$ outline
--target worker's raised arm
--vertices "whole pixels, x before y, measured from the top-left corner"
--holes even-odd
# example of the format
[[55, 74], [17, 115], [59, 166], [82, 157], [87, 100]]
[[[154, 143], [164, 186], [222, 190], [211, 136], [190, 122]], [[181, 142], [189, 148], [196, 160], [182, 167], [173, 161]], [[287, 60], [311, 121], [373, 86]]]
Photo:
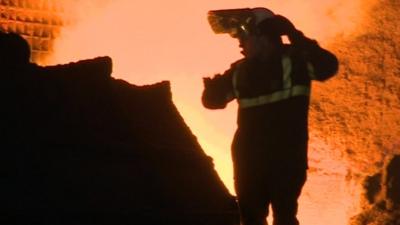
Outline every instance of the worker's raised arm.
[[327, 50], [320, 47], [316, 41], [308, 38], [304, 36], [302, 32], [296, 30], [288, 36], [294, 48], [298, 49], [310, 65], [309, 64], [310, 75], [312, 79], [322, 81], [326, 80], [336, 74], [338, 70], [338, 61], [335, 55]]
[[259, 29], [264, 32], [268, 32], [268, 30], [274, 30], [275, 33], [282, 35], [287, 35], [291, 43], [291, 45], [296, 52], [301, 54], [303, 58], [310, 63], [309, 69], [313, 73], [310, 73], [311, 79], [322, 81], [327, 79], [331, 77], [337, 73], [338, 69], [338, 61], [334, 54], [320, 47], [316, 41], [308, 38], [304, 36], [302, 32], [296, 29], [294, 25], [286, 17], [279, 15], [275, 15], [275, 17], [271, 19], [269, 23], [261, 24]]
[[211, 78], [207, 77], [208, 78], [203, 78], [204, 88], [202, 95], [202, 103], [204, 107], [211, 109], [221, 109], [225, 108], [228, 103], [234, 99], [232, 80], [232, 69], [226, 71], [223, 75], [218, 74]]

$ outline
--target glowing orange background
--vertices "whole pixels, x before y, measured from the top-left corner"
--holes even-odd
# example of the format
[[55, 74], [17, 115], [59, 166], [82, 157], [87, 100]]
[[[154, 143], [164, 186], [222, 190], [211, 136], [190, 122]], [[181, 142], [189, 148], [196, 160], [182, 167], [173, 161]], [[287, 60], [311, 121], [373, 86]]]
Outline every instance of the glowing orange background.
[[[136, 85], [154, 83], [163, 80], [170, 80], [172, 85], [173, 99], [183, 117], [194, 133], [207, 154], [213, 157], [216, 168], [227, 187], [233, 194], [232, 168], [230, 156], [230, 144], [236, 125], [236, 103], [231, 103], [226, 110], [214, 111], [204, 109], [201, 104], [202, 78], [223, 72], [233, 62], [240, 58], [238, 43], [227, 35], [214, 35], [206, 20], [207, 11], [214, 9], [264, 6], [291, 19], [297, 27], [308, 35], [318, 39], [323, 46], [338, 35], [349, 35], [356, 27], [360, 1], [329, 0], [325, 1], [310, 0], [270, 1], [214, 0], [192, 1], [178, 0], [138, 1], [126, 0], [110, 1], [104, 0], [94, 1], [64, 1], [73, 19], [79, 22], [65, 28], [55, 46], [55, 53], [50, 61], [51, 64], [67, 62], [104, 55], [113, 57], [114, 66], [113, 76], [124, 79]], [[344, 193], [337, 193], [332, 199], [340, 199], [327, 206], [329, 211], [325, 214], [315, 210], [302, 210], [302, 206], [312, 208], [322, 208], [318, 204], [327, 202], [307, 195], [307, 185], [300, 204], [300, 219], [306, 224], [318, 224], [333, 225], [344, 224], [347, 218], [346, 205], [342, 206], [349, 196]], [[338, 177], [332, 185], [346, 185]], [[311, 184], [317, 183], [326, 181], [323, 179], [315, 179]], [[335, 189], [326, 191], [333, 193]], [[80, 4], [80, 8], [75, 7]]]

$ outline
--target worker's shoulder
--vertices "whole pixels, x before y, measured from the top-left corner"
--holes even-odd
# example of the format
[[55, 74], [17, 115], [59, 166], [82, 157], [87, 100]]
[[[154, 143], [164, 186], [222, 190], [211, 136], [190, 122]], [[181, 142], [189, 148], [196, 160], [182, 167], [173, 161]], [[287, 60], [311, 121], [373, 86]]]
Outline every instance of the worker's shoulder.
[[243, 58], [241, 59], [240, 59], [236, 61], [231, 64], [231, 69], [235, 68], [244, 63], [246, 60], [247, 59]]

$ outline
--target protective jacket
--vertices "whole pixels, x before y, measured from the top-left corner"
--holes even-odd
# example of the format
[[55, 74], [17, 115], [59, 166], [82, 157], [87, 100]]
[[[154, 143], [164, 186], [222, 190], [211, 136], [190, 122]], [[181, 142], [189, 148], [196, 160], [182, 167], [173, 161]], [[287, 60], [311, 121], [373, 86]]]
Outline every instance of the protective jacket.
[[[231, 100], [236, 99], [239, 107], [237, 120], [238, 126], [233, 145], [233, 159], [242, 160], [248, 157], [242, 154], [252, 155], [255, 159], [262, 157], [263, 163], [274, 167], [278, 166], [307, 168], [307, 149], [308, 131], [307, 127], [309, 99], [312, 80], [324, 81], [335, 74], [338, 68], [338, 63], [335, 56], [322, 48], [314, 41], [301, 35], [290, 45], [285, 45], [272, 58], [265, 60], [255, 58], [251, 59], [244, 58], [232, 64], [230, 68], [221, 75], [217, 75], [212, 78], [204, 78], [205, 87], [202, 98], [203, 105], [210, 109], [223, 109]], [[262, 153], [257, 155], [256, 150], [252, 150], [250, 146], [255, 146], [263, 148]]]

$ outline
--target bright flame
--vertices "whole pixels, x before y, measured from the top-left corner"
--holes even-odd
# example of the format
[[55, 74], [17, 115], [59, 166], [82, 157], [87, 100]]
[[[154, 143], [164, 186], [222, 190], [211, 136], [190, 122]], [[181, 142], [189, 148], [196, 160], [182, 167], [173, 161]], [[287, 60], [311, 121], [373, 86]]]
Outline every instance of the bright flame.
[[[230, 144], [235, 128], [236, 104], [230, 104], [226, 110], [214, 111], [204, 109], [200, 101], [202, 86], [201, 78], [223, 72], [233, 62], [240, 58], [237, 42], [226, 35], [214, 35], [207, 22], [206, 15], [207, 11], [213, 9], [265, 6], [291, 19], [297, 27], [309, 36], [317, 39], [324, 44], [337, 35], [350, 34], [361, 16], [357, 10], [361, 1], [330, 0], [322, 1], [313, 0], [267, 1], [258, 0], [248, 1], [232, 0], [210, 0], [196, 1], [174, 0], [165, 1], [161, 0], [134, 1], [130, 0], [118, 0], [114, 1], [102, 0], [74, 0], [73, 5], [80, 5], [81, 11], [75, 16], [79, 22], [74, 26], [66, 27], [62, 32], [54, 47], [55, 53], [49, 63], [62, 63], [109, 54], [113, 58], [114, 66], [113, 76], [124, 79], [135, 84], [147, 84], [167, 80], [171, 81], [174, 101], [183, 117], [194, 133], [207, 154], [213, 157], [217, 171], [229, 190], [234, 194], [230, 153]], [[322, 196], [323, 189], [315, 194], [312, 190], [340, 185], [343, 190], [347, 190], [344, 178], [346, 172], [339, 172], [332, 179], [311, 173], [300, 202], [300, 219], [306, 224], [319, 224], [334, 225], [343, 224], [347, 221], [346, 208], [339, 204], [352, 199], [345, 191], [336, 194], [332, 189], [332, 196]], [[322, 204], [331, 209], [329, 213], [321, 214], [321, 206], [315, 204]], [[65, 0], [68, 10], [74, 9], [69, 0]], [[337, 200], [332, 204], [331, 199]], [[327, 197], [327, 201], [320, 200]]]

